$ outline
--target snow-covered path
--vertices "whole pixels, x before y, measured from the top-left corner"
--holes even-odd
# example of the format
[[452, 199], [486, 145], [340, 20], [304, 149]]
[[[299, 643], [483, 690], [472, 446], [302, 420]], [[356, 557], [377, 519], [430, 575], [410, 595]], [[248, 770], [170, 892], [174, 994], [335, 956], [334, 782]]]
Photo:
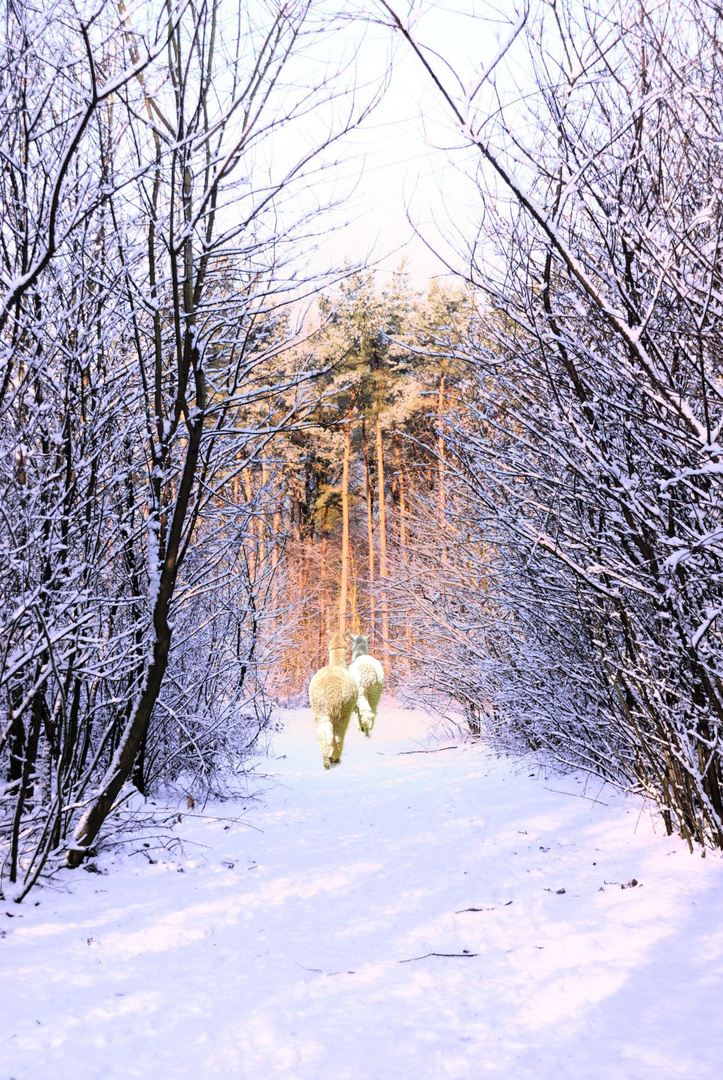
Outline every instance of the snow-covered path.
[[1, 904], [0, 1080], [233, 1080], [417, 1080], [498, 1078], [502, 1080], [657, 1080], [719, 1077], [723, 1063], [723, 859], [691, 857], [680, 840], [666, 838], [636, 801], [596, 787], [571, 777], [547, 780], [519, 764], [494, 759], [479, 745], [424, 752], [425, 717], [384, 703], [371, 741], [350, 730], [341, 768], [325, 774], [308, 710], [290, 711], [268, 767], [275, 780], [241, 823], [228, 824], [238, 811], [226, 807], [188, 816], [174, 829], [183, 842], [174, 852], [97, 861], [105, 876], [80, 870], [66, 876], [71, 892], [40, 890], [22, 905]]

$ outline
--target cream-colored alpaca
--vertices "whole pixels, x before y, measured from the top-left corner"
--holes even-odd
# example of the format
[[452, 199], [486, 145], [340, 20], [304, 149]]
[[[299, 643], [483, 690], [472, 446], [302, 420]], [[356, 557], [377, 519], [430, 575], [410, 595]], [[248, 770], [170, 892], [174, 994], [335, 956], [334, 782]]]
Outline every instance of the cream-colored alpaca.
[[368, 654], [368, 641], [363, 634], [351, 636], [352, 660], [348, 670], [358, 687], [358, 694], [356, 709], [359, 730], [370, 736], [375, 720], [379, 702], [384, 685], [384, 672], [378, 660]]
[[346, 669], [346, 642], [341, 633], [334, 633], [329, 642], [329, 665], [319, 670], [313, 677], [309, 686], [309, 698], [313, 716], [316, 723], [318, 740], [322, 752], [324, 768], [328, 769], [340, 762], [346, 730], [357, 700], [357, 684]]

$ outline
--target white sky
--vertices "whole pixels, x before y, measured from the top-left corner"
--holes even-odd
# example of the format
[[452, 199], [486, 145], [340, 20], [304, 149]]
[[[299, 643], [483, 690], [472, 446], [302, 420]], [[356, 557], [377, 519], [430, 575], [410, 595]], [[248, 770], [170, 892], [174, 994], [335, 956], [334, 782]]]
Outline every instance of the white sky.
[[[311, 163], [307, 174], [286, 185], [274, 201], [270, 228], [281, 232], [336, 197], [342, 204], [338, 211], [315, 218], [309, 229], [323, 239], [303, 241], [298, 260], [289, 249], [290, 269], [297, 281], [349, 264], [375, 265], [382, 280], [405, 259], [414, 286], [423, 290], [431, 277], [450, 273], [433, 251], [441, 251], [451, 264], [465, 270], [465, 249], [474, 237], [481, 212], [480, 196], [471, 178], [478, 165], [478, 156], [465, 142], [428, 76], [403, 39], [380, 21], [383, 13], [379, 0], [316, 0], [310, 23], [275, 90], [277, 116], [300, 113], [291, 123], [269, 128], [250, 157], [254, 182], [246, 183], [241, 169], [222, 209], [226, 225], [244, 217], [260, 192], [276, 187], [304, 156], [342, 126], [352, 91], [358, 105], [370, 98], [391, 70], [387, 93], [361, 129]], [[498, 51], [498, 36], [506, 37], [520, 0], [391, 0], [403, 19], [413, 18], [415, 38], [438, 53], [433, 63], [456, 90], [477, 83], [480, 73]], [[266, 33], [276, 0], [250, 0], [246, 13], [254, 29], [248, 40], [252, 51]], [[223, 0], [231, 30], [239, 16], [238, 0]], [[343, 95], [325, 100], [324, 88], [335, 84]], [[219, 109], [225, 105], [224, 88], [218, 85]], [[227, 130], [230, 141], [239, 134], [232, 123]], [[234, 36], [230, 31], [227, 44], [231, 52]], [[414, 237], [413, 223], [424, 238]]]
[[[479, 214], [479, 197], [468, 175], [476, 167], [476, 157], [463, 143], [419, 63], [402, 40], [397, 40], [390, 90], [363, 129], [351, 138], [357, 156], [347, 166], [349, 176], [360, 174], [359, 184], [347, 206], [350, 225], [333, 233], [321, 250], [332, 259], [354, 261], [372, 257], [385, 272], [394, 269], [405, 256], [415, 285], [422, 286], [431, 276], [449, 273], [441, 262], [413, 232], [407, 213], [433, 248], [444, 251], [447, 258], [454, 258], [450, 245], [441, 236], [452, 237], [456, 230], [469, 237]], [[477, 0], [428, 0], [419, 5], [415, 31], [419, 40], [434, 47], [445, 60], [451, 61], [464, 82], [469, 82], [496, 51], [495, 5]], [[372, 56], [382, 71], [392, 32], [382, 27], [371, 27], [367, 32], [361, 58]], [[512, 1], [506, 4], [503, 25], [515, 15]], [[399, 0], [399, 14], [405, 14], [409, 5]]]

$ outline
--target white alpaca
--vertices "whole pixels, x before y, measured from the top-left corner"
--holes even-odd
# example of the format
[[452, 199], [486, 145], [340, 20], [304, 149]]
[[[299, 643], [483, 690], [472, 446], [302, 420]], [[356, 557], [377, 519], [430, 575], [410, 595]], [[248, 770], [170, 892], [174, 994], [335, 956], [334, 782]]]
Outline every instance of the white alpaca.
[[370, 736], [375, 720], [379, 702], [384, 685], [384, 673], [380, 662], [368, 654], [368, 640], [363, 634], [351, 636], [352, 652], [352, 661], [348, 669], [358, 688], [358, 696], [356, 704], [356, 710], [359, 730]]
[[318, 740], [322, 752], [324, 768], [328, 769], [340, 762], [345, 734], [357, 700], [357, 684], [346, 669], [346, 641], [340, 633], [334, 633], [329, 642], [330, 664], [316, 672], [309, 685], [309, 698], [313, 716], [316, 723]]

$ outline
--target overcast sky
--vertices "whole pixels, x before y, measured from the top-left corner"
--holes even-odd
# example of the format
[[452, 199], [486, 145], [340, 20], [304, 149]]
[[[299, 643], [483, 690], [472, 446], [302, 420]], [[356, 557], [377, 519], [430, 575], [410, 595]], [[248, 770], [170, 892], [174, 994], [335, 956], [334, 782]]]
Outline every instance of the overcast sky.
[[[390, 86], [383, 100], [362, 130], [350, 140], [355, 153], [349, 159], [347, 176], [359, 176], [358, 186], [347, 205], [351, 221], [347, 228], [335, 231], [323, 248], [334, 257], [354, 261], [373, 256], [383, 270], [394, 269], [405, 256], [416, 284], [422, 285], [430, 276], [447, 273], [443, 264], [413, 233], [407, 214], [432, 246], [453, 257], [442, 236], [451, 237], [456, 229], [469, 235], [479, 211], [479, 199], [469, 175], [474, 170], [475, 157], [463, 144], [419, 62], [411, 53], [401, 39], [396, 43]], [[508, 20], [500, 18], [493, 4], [471, 0], [430, 0], [420, 5], [414, 33], [423, 42], [434, 47], [465, 83], [470, 81], [496, 51], [496, 30]], [[367, 30], [362, 57], [383, 70], [392, 32], [378, 26]], [[398, 8], [406, 13], [408, 5], [401, 0]], [[508, 4], [508, 18], [513, 16], [512, 4]]]

